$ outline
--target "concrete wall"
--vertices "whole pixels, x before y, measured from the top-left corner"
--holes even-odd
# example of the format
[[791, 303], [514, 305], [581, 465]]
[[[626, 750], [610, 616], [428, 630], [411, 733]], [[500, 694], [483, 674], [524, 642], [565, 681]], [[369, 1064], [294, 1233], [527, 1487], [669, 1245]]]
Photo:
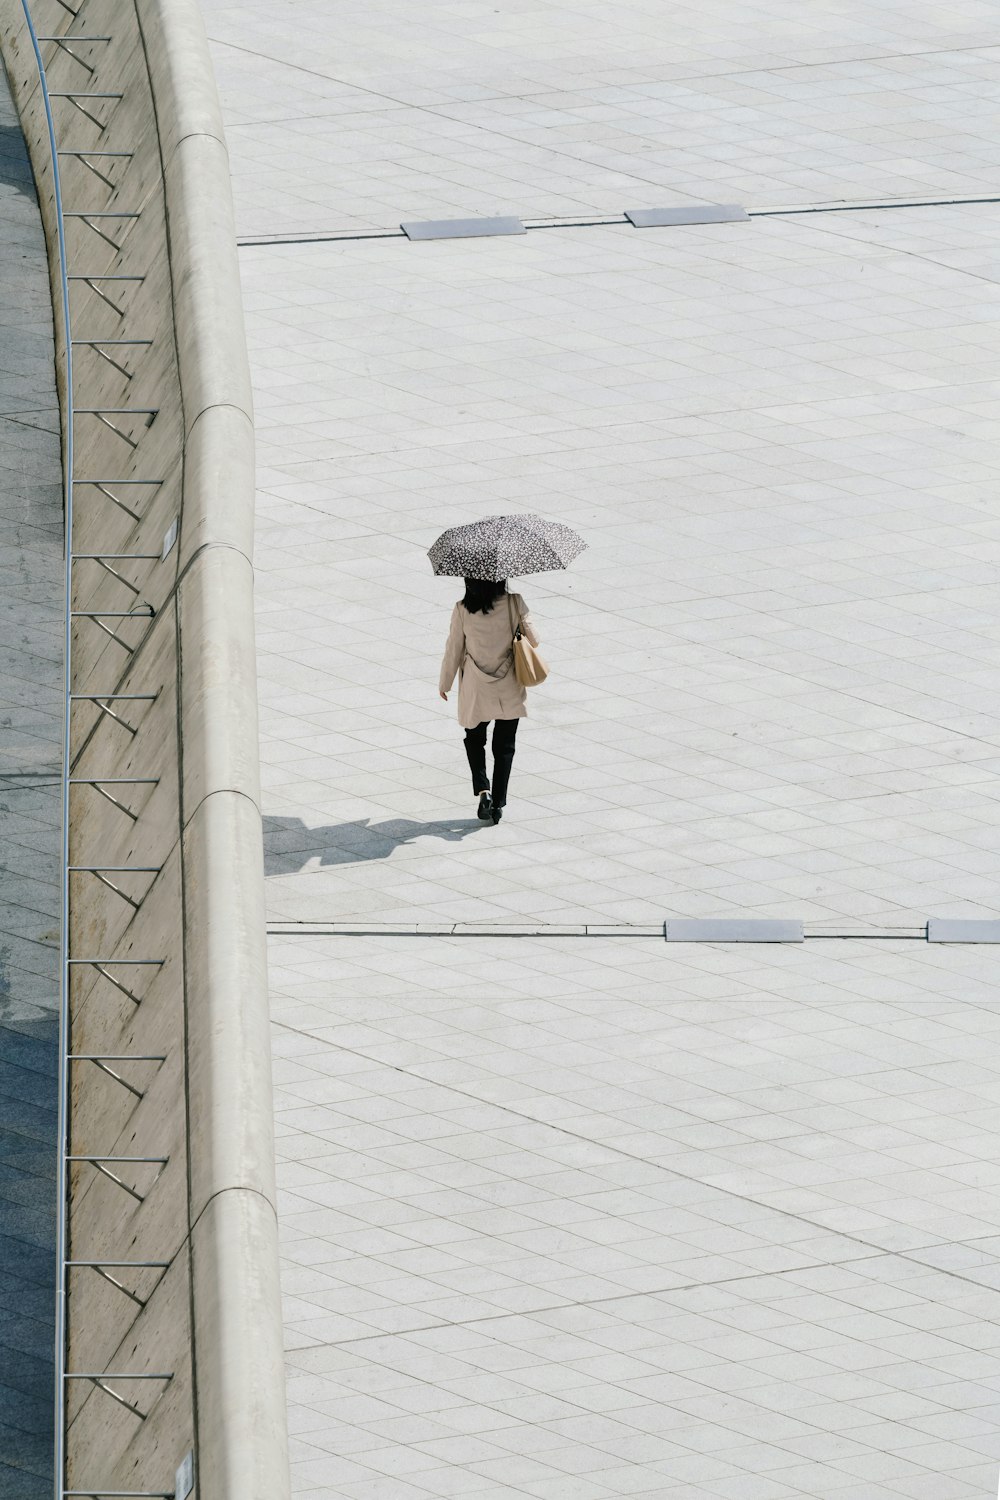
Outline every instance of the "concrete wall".
[[[86, 872], [71, 876], [70, 956], [165, 961], [110, 971], [142, 1000], [136, 1004], [91, 967], [74, 964], [71, 1003], [74, 1053], [163, 1054], [164, 1062], [115, 1064], [145, 1095], [140, 1101], [88, 1062], [72, 1067], [72, 1153], [169, 1157], [167, 1164], [113, 1166], [143, 1197], [141, 1204], [83, 1162], [71, 1172], [69, 1254], [75, 1260], [166, 1260], [166, 1271], [113, 1271], [143, 1300], [143, 1307], [88, 1269], [70, 1273], [68, 1370], [173, 1373], [170, 1383], [118, 1381], [115, 1388], [149, 1413], [142, 1421], [85, 1381], [69, 1384], [67, 1443], [69, 1486], [166, 1491], [184, 1454], [195, 1450], [199, 1495], [208, 1500], [283, 1500], [288, 1484], [278, 1288], [252, 621], [252, 420], [225, 147], [201, 20], [194, 0], [87, 0], [74, 21], [53, 0], [34, 0], [35, 30], [75, 37], [76, 60], [50, 43], [43, 46], [50, 89], [122, 93], [122, 99], [80, 99], [99, 126], [64, 99], [53, 100], [59, 149], [134, 153], [91, 159], [115, 184], [110, 188], [74, 157], [62, 156], [64, 211], [139, 213], [138, 218], [67, 219], [69, 272], [144, 278], [98, 283], [116, 309], [82, 283], [72, 284], [73, 339], [149, 339], [149, 346], [105, 346], [127, 375], [81, 344], [75, 347], [75, 407], [156, 409], [155, 417], [109, 414], [128, 442], [90, 415], [76, 415], [74, 553], [154, 554], [149, 560], [113, 562], [138, 594], [90, 560], [74, 565], [73, 608], [91, 611], [153, 606], [153, 617], [104, 621], [128, 643], [128, 651], [87, 618], [76, 619], [73, 637], [73, 691], [156, 694], [155, 700], [116, 704], [130, 731], [81, 701], [72, 710], [73, 777], [158, 777], [158, 784], [109, 787], [137, 816], [116, 809], [91, 786], [71, 791], [71, 865], [156, 866], [158, 873], [109, 874], [137, 903], [137, 910]], [[56, 285], [53, 182], [35, 64], [17, 0], [0, 0], [0, 45], [32, 155]], [[133, 518], [83, 480], [160, 480], [148, 486], [107, 485], [137, 516]], [[163, 559], [164, 538], [176, 520], [179, 538]]]

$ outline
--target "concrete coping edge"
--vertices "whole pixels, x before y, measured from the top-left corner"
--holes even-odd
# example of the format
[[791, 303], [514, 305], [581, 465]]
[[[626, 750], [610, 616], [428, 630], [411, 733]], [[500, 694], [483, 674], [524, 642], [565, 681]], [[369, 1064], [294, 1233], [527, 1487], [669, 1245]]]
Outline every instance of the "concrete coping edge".
[[184, 421], [184, 470], [181, 538], [179, 705], [183, 751], [182, 800], [191, 1190], [194, 1352], [196, 1370], [199, 1494], [282, 1500], [290, 1493], [278, 1263], [261, 836], [252, 578], [254, 479], [251, 383], [243, 318], [228, 156], [205, 30], [197, 0], [135, 0], [156, 116], [163, 175], [176, 348]]

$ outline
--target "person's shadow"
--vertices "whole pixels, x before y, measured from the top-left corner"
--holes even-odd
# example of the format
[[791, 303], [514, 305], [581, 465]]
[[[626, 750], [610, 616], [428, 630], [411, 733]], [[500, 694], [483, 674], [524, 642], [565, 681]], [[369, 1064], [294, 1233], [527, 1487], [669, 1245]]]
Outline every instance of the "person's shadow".
[[429, 822], [398, 818], [371, 825], [368, 819], [337, 825], [309, 829], [300, 818], [265, 816], [263, 820], [265, 875], [293, 874], [319, 855], [320, 866], [327, 867], [388, 858], [397, 847], [409, 844], [421, 837], [435, 837], [451, 842], [459, 841], [490, 825], [475, 818], [458, 818]]

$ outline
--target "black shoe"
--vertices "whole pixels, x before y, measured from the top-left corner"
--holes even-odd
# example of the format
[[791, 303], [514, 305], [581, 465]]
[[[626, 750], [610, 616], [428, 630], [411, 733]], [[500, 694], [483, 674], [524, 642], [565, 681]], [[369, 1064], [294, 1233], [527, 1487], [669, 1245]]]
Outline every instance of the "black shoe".
[[488, 821], [493, 813], [492, 801], [488, 791], [480, 796], [477, 812], [478, 818], [483, 821]]
[[493, 824], [496, 825], [501, 821], [503, 810], [501, 806], [493, 806], [491, 809], [491, 815]]

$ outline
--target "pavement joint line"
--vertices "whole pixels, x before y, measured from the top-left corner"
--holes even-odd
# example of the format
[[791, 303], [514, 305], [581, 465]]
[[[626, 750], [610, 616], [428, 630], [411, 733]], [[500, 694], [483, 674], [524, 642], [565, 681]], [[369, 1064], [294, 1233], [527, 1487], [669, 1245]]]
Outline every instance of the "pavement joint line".
[[[981, 194], [928, 197], [886, 198], [871, 200], [852, 200], [746, 209], [748, 219], [821, 214], [865, 212], [894, 209], [1000, 204], [999, 194]], [[272, 236], [237, 237], [238, 248], [262, 248], [274, 246], [382, 239], [409, 239], [404, 229], [387, 229], [310, 231]], [[624, 212], [613, 214], [586, 214], [523, 219], [524, 228], [529, 231], [559, 228], [621, 226], [631, 223]], [[703, 227], [698, 225], [656, 226], [659, 227]], [[693, 209], [702, 205], [681, 205]], [[492, 238], [485, 234], [474, 238]]]
[[[680, 1283], [676, 1285], [645, 1289], [640, 1293], [629, 1291], [606, 1297], [567, 1299], [547, 1305], [532, 1308], [531, 1316], [561, 1311], [570, 1308], [599, 1308], [623, 1301], [633, 1301], [637, 1297], [668, 1297], [681, 1293], [740, 1284], [746, 1281], [759, 1281], [763, 1275], [780, 1278], [805, 1272], [862, 1265], [870, 1261], [896, 1255], [896, 1251], [884, 1251], [832, 1261], [818, 1261], [776, 1272], [749, 1271], [740, 1275]], [[407, 1334], [430, 1332], [442, 1327], [468, 1327], [495, 1321], [506, 1321], [519, 1314], [503, 1310], [495, 1313], [461, 1319], [441, 1319], [436, 1322], [407, 1328]], [[354, 1343], [366, 1342], [370, 1336], [354, 1334], [348, 1338], [324, 1341], [308, 1348], [341, 1348]], [[962, 1241], [971, 1245], [976, 1241]]]
[[[595, 923], [514, 925], [506, 923], [415, 923], [411, 925], [395, 923], [329, 922], [286, 919], [267, 923], [267, 936], [443, 938], [515, 938], [529, 939], [573, 938], [606, 939], [629, 938], [664, 941], [664, 925]], [[891, 928], [834, 927], [830, 930], [806, 926], [803, 935], [804, 941], [928, 942], [928, 922]], [[755, 938], [700, 937], [683, 940], [696, 943], [755, 945]], [[997, 939], [969, 937], [958, 939], [963, 945], [988, 944]], [[757, 939], [769, 946], [774, 946], [773, 940]]]
[[[714, 1189], [721, 1195], [804, 1225], [825, 1235], [832, 1233], [846, 1242], [860, 1246], [873, 1253], [868, 1258], [889, 1256], [973, 1286], [982, 1292], [984, 1284], [953, 1268], [934, 1266], [919, 1259], [917, 1250], [892, 1249], [881, 1246], [858, 1233], [843, 1229], [832, 1231], [818, 1219], [803, 1212], [774, 1206], [749, 1192], [742, 1192], [732, 1186]], [[497, 1106], [507, 1114], [536, 1127], [541, 1126], [567, 1138], [591, 1146], [598, 1144], [613, 1155], [648, 1166], [650, 1162], [646, 1156], [627, 1150], [609, 1140], [597, 1141], [592, 1137], [571, 1129], [565, 1124], [538, 1118], [508, 1102]], [[426, 1084], [433, 1082], [415, 1068], [387, 1062], [358, 1048], [338, 1044], [337, 1051]], [[703, 1185], [703, 1179], [693, 1172], [686, 1172], [675, 1166], [662, 1165], [658, 1167], [667, 1177]], [[324, 1039], [309, 1030], [275, 1019], [272, 1024], [286, 1031], [322, 1043]], [[483, 1106], [484, 1098], [452, 1082], [446, 1085], [449, 1092]], [[950, 1243], [939, 1238], [937, 1244]], [[680, 1112], [687, 1114], [679, 1104]], [[699, 1117], [691, 1115], [692, 1122]]]
[[521, 928], [508, 924], [419, 923], [409, 926], [396, 923], [318, 923], [287, 921], [267, 925], [268, 935], [443, 937], [551, 937], [557, 936], [592, 937], [618, 936], [663, 939], [663, 925], [637, 926], [606, 924], [553, 924], [546, 926], [535, 924]]
[[971, 205], [986, 205], [1000, 203], [1000, 194], [977, 194], [922, 197], [890, 198], [871, 200], [845, 200], [822, 204], [791, 205], [768, 208], [747, 209], [749, 217], [771, 217], [842, 212], [862, 212], [889, 209], [923, 207], [945, 207]]

